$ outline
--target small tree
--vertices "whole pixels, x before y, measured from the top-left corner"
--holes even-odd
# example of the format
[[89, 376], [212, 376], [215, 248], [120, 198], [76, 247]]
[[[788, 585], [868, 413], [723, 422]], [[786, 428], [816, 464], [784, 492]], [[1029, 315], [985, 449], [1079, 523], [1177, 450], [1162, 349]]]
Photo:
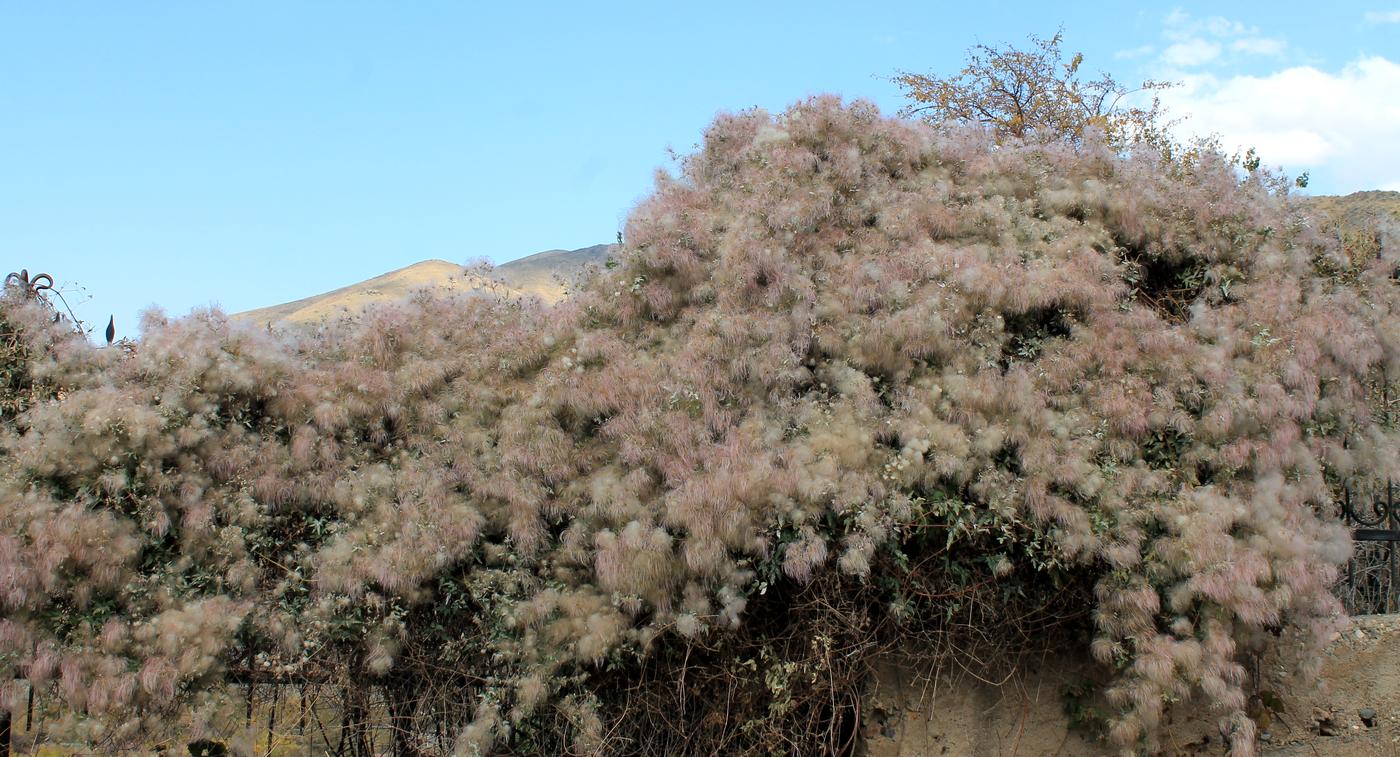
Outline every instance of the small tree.
[[894, 78], [913, 102], [901, 114], [919, 117], [930, 123], [958, 122], [983, 124], [1000, 139], [1008, 136], [1049, 140], [1065, 139], [1077, 143], [1088, 129], [1101, 129], [1112, 146], [1121, 147], [1137, 143], [1157, 144], [1164, 140], [1167, 127], [1159, 100], [1155, 95], [1147, 106], [1125, 106], [1124, 101], [1129, 94], [1167, 89], [1172, 83], [1148, 80], [1131, 90], [1104, 72], [1096, 80], [1081, 77], [1083, 54], [1078, 52], [1066, 61], [1061, 49], [1062, 31], [1047, 39], [1030, 35], [1030, 49], [996, 48], [980, 44], [968, 50], [966, 66], [955, 76], [945, 77], [905, 72]]

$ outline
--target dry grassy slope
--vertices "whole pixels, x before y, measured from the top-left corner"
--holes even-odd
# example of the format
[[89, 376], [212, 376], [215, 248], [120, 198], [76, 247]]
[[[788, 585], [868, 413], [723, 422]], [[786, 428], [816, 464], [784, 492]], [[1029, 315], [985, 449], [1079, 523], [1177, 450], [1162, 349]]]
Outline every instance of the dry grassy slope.
[[588, 265], [602, 264], [613, 245], [597, 245], [572, 251], [550, 250], [503, 264], [485, 273], [443, 260], [428, 260], [332, 291], [290, 302], [236, 314], [234, 318], [259, 324], [300, 325], [327, 323], [339, 318], [356, 315], [372, 304], [399, 301], [419, 290], [428, 289], [444, 293], [463, 292], [502, 297], [535, 296], [547, 302], [556, 302], [565, 295], [566, 283]]
[[1355, 229], [1361, 226], [1373, 224], [1377, 220], [1387, 216], [1396, 221], [1400, 221], [1400, 192], [1392, 191], [1363, 191], [1344, 196], [1321, 196], [1309, 199], [1309, 203], [1330, 220], [1346, 229]]
[[547, 301], [556, 301], [564, 295], [562, 282], [572, 278], [587, 265], [602, 265], [615, 245], [597, 245], [570, 251], [560, 250], [550, 250], [512, 261], [495, 268], [493, 277], [515, 290], [539, 296]]

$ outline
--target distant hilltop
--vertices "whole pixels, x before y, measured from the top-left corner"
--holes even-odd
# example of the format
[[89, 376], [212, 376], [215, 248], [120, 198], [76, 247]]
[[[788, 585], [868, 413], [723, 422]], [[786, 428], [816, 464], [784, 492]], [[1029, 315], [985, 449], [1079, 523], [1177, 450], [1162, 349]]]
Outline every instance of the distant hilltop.
[[401, 300], [416, 291], [427, 289], [448, 293], [479, 293], [486, 296], [511, 297], [536, 297], [548, 303], [557, 302], [565, 296], [567, 283], [575, 278], [588, 266], [602, 264], [616, 245], [602, 244], [574, 250], [549, 250], [508, 262], [485, 271], [442, 260], [427, 260], [331, 291], [290, 302], [235, 314], [233, 318], [265, 325], [314, 325], [357, 315], [370, 305]]
[[1400, 191], [1391, 191], [1371, 190], [1358, 192], [1343, 196], [1320, 196], [1308, 199], [1311, 205], [1332, 221], [1345, 229], [1355, 229], [1372, 225], [1387, 217], [1400, 222]]

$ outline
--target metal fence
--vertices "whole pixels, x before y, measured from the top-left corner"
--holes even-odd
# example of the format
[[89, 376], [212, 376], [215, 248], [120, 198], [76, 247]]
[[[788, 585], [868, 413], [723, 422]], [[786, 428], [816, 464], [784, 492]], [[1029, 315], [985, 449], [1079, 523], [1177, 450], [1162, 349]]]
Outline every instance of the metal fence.
[[[1339, 500], [1341, 519], [1351, 528], [1354, 541], [1354, 552], [1335, 591], [1350, 615], [1382, 614], [1400, 612], [1400, 556], [1396, 553], [1400, 540], [1400, 515], [1397, 511], [1400, 486], [1393, 477], [1382, 480], [1348, 482], [1341, 492]], [[1383, 427], [1394, 429], [1397, 415], [1395, 405], [1396, 396], [1392, 382], [1380, 379], [1371, 389], [1372, 404]]]
[[1354, 553], [1337, 588], [1337, 593], [1350, 615], [1389, 613], [1400, 611], [1400, 563], [1397, 559], [1397, 544], [1400, 540], [1400, 515], [1397, 511], [1397, 486], [1392, 480], [1369, 485], [1353, 484], [1344, 489], [1340, 504], [1343, 521], [1352, 528], [1355, 545]]

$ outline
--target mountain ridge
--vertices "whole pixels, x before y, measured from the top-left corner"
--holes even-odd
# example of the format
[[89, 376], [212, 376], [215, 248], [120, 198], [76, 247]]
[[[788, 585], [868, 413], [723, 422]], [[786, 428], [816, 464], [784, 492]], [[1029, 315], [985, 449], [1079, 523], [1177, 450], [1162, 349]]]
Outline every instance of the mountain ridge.
[[425, 260], [329, 291], [287, 302], [232, 314], [234, 319], [254, 322], [260, 325], [317, 325], [341, 318], [352, 318], [371, 305], [399, 301], [425, 288], [444, 293], [463, 293], [484, 296], [538, 298], [548, 303], [557, 302], [566, 295], [568, 284], [590, 266], [602, 264], [616, 245], [602, 244], [572, 250], [558, 249], [545, 250], [492, 267], [467, 265], [439, 259]]

